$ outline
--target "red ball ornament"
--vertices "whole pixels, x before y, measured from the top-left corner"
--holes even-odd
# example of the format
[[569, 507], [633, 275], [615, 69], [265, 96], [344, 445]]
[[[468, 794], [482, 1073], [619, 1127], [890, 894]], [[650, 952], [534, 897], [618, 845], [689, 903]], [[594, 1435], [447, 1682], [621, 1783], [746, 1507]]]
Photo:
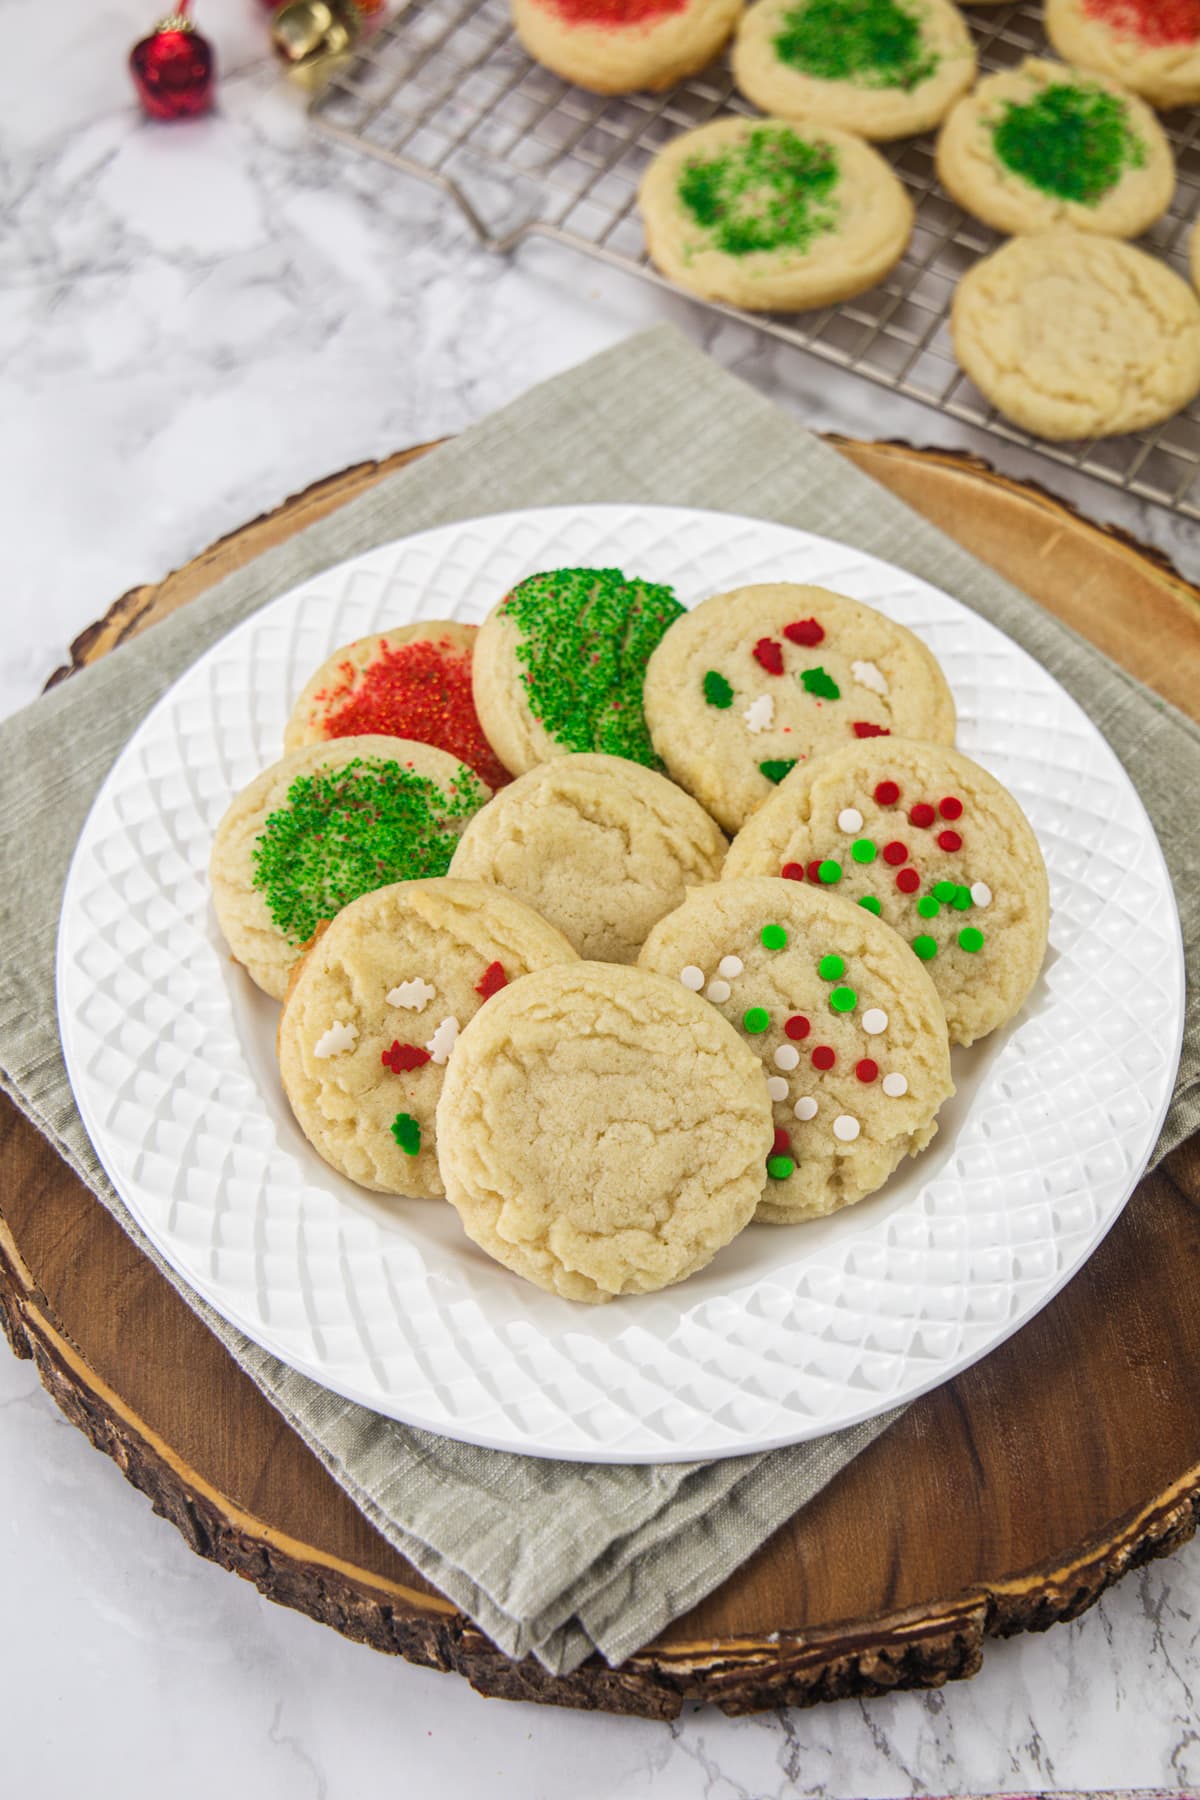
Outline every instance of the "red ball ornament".
[[151, 33], [136, 44], [129, 57], [131, 73], [144, 111], [153, 119], [170, 120], [198, 116], [211, 106], [215, 73], [215, 58], [209, 42], [198, 32], [183, 10], [161, 20]]

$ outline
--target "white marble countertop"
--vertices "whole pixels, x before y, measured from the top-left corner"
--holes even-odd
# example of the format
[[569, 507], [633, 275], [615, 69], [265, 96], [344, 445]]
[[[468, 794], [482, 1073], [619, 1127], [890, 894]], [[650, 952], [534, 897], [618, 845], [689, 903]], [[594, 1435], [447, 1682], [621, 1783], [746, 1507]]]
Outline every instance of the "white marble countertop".
[[[160, 577], [222, 534], [336, 468], [458, 429], [536, 381], [656, 319], [671, 318], [722, 361], [817, 425], [920, 442], [972, 444], [1018, 473], [1030, 460], [640, 283], [543, 244], [501, 261], [477, 249], [454, 211], [432, 191], [311, 137], [298, 100], [265, 56], [266, 26], [255, 0], [197, 0], [197, 18], [220, 56], [219, 109], [205, 121], [167, 128], [144, 123], [131, 100], [123, 56], [151, 18], [134, 0], [63, 10], [10, 0], [0, 128], [0, 184], [8, 230], [0, 242], [0, 481], [5, 498], [5, 628], [0, 638], [0, 715], [32, 700], [77, 633], [132, 584]], [[1194, 1548], [1130, 1576], [1079, 1622], [989, 1647], [978, 1678], [940, 1691], [739, 1721], [691, 1708], [672, 1726], [483, 1701], [455, 1677], [435, 1675], [351, 1645], [203, 1563], [54, 1409], [29, 1368], [0, 1351], [0, 1690], [7, 1719], [3, 1789], [48, 1800], [96, 1788], [96, 1747], [118, 1743], [123, 1793], [349, 1799], [383, 1783], [418, 1799], [446, 1792], [580, 1800], [649, 1790], [662, 1797], [866, 1796], [1200, 1784], [1200, 1725], [1190, 1680], [1200, 1609], [1200, 1552]], [[1200, 574], [1200, 530], [1037, 465], [1041, 479], [1162, 545], [1189, 573]]]

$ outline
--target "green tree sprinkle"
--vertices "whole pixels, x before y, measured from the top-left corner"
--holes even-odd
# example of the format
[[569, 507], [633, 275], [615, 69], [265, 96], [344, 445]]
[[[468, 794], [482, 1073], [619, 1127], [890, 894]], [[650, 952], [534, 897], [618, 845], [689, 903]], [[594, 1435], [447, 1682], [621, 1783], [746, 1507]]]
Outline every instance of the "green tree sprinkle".
[[1131, 125], [1127, 104], [1100, 86], [1063, 84], [1050, 86], [1026, 104], [1009, 103], [993, 129], [993, 146], [1001, 164], [1039, 190], [1065, 201], [1093, 207], [1117, 184], [1127, 170], [1144, 167], [1147, 147]]
[[713, 157], [693, 157], [684, 164], [676, 190], [681, 204], [706, 232], [712, 247], [732, 257], [783, 250], [806, 252], [814, 239], [835, 229], [839, 214], [834, 196], [840, 176], [836, 153], [828, 144], [808, 141], [790, 128], [761, 126], [752, 129], [744, 141]]
[[445, 874], [459, 837], [453, 823], [470, 817], [486, 798], [481, 784], [465, 769], [443, 789], [433, 780], [394, 761], [356, 759], [339, 768], [317, 770], [292, 782], [285, 805], [267, 816], [252, 853], [254, 887], [259, 891], [277, 928], [292, 945], [307, 943], [320, 923], [363, 894], [393, 882]]
[[923, 43], [919, 6], [899, 0], [804, 0], [783, 15], [781, 28], [773, 41], [778, 60], [816, 79], [847, 82], [873, 89], [891, 88], [912, 91], [935, 72], [940, 58]]

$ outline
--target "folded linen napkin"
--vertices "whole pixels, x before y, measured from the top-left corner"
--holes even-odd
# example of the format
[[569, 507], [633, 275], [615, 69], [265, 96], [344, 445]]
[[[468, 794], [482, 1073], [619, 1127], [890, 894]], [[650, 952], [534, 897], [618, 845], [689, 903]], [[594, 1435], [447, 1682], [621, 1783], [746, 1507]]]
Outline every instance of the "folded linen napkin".
[[7, 952], [0, 974], [0, 1083], [178, 1289], [379, 1530], [511, 1656], [534, 1653], [551, 1672], [569, 1673], [595, 1650], [617, 1664], [711, 1590], [902, 1411], [789, 1450], [707, 1464], [613, 1467], [549, 1462], [465, 1446], [379, 1418], [285, 1367], [228, 1325], [172, 1274], [142, 1237], [105, 1177], [74, 1107], [60, 1051], [54, 1003], [55, 938], [61, 893], [73, 845], [92, 800], [119, 749], [159, 695], [199, 653], [248, 613], [326, 566], [393, 537], [466, 516], [535, 504], [594, 501], [687, 504], [759, 516], [849, 541], [935, 582], [981, 612], [1043, 662], [1088, 710], [1137, 781], [1170, 863], [1184, 920], [1192, 993], [1180, 1080], [1156, 1155], [1164, 1154], [1200, 1124], [1200, 818], [1180, 797], [1200, 793], [1200, 731], [770, 404], [665, 328], [656, 328], [547, 383], [222, 582], [216, 589], [0, 726], [0, 924]]

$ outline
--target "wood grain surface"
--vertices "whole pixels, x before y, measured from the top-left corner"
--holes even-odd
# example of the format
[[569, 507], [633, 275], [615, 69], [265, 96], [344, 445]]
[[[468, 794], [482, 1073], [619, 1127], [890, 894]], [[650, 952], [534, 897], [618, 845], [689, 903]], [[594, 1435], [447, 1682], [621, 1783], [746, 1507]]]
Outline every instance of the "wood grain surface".
[[[1182, 1147], [1139, 1190], [1097, 1253], [1051, 1306], [982, 1363], [919, 1402], [715, 1593], [615, 1672], [596, 1662], [560, 1680], [504, 1656], [379, 1537], [223, 1350], [20, 1114], [0, 1101], [0, 1320], [17, 1355], [31, 1355], [56, 1402], [182, 1532], [193, 1549], [256, 1583], [265, 1594], [374, 1647], [464, 1675], [487, 1694], [669, 1717], [687, 1700], [712, 1700], [732, 1712], [927, 1685], [976, 1672], [988, 1636], [1046, 1627], [1081, 1612], [1128, 1567], [1174, 1550], [1194, 1533], [1200, 1488], [1200, 1139]], [[995, 475], [972, 458], [842, 441], [843, 452], [1138, 675], [1196, 714], [1185, 672], [1200, 630], [1200, 595], [1173, 570], [1120, 534], [1092, 526], [1050, 496]], [[133, 590], [73, 646], [71, 668], [85, 665], [420, 451], [327, 480], [225, 540], [159, 585]]]

